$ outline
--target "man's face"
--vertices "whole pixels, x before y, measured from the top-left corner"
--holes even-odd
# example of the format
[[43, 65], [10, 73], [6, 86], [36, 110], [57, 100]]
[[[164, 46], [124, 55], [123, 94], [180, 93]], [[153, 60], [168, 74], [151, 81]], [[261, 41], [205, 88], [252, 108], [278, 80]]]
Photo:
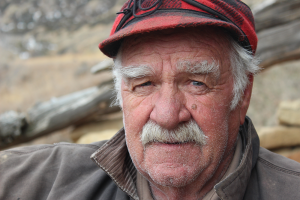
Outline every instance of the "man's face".
[[[137, 67], [144, 68], [145, 76], [139, 75], [134, 78], [130, 76], [122, 80], [121, 92], [123, 100], [123, 107], [127, 146], [131, 157], [136, 167], [152, 184], [164, 186], [183, 187], [195, 182], [203, 184], [210, 180], [220, 167], [228, 164], [229, 158], [233, 153], [240, 123], [240, 106], [230, 111], [230, 104], [233, 97], [232, 91], [234, 82], [230, 66], [228, 42], [221, 33], [212, 30], [200, 31], [192, 29], [188, 31], [167, 32], [147, 34], [139, 37], [132, 37], [124, 41], [122, 52], [122, 68], [133, 68], [132, 73], [138, 73]], [[206, 137], [206, 144], [202, 144], [191, 141], [177, 142], [172, 141], [162, 142], [153, 141], [143, 145], [141, 138], [143, 127], [148, 122], [158, 125], [165, 130], [175, 130], [178, 126], [189, 123], [191, 119], [195, 121]]]

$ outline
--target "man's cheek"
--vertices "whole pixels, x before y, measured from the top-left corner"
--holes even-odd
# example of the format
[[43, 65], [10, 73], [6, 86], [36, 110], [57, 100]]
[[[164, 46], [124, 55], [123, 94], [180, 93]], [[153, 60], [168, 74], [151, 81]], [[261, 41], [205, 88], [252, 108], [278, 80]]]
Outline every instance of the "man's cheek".
[[123, 110], [128, 110], [128, 112], [133, 111], [133, 109], [140, 109], [141, 106], [141, 112], [146, 112], [149, 106], [152, 105], [151, 100], [151, 96], [137, 96], [129, 92], [125, 91], [123, 93], [122, 91], [123, 105]]
[[144, 150], [141, 142], [139, 142], [140, 140], [139, 134], [133, 133], [128, 131], [127, 133], [126, 131], [126, 142], [130, 155], [130, 156], [133, 161], [136, 166], [137, 164], [137, 168], [140, 168], [140, 166], [144, 158], [143, 152]]

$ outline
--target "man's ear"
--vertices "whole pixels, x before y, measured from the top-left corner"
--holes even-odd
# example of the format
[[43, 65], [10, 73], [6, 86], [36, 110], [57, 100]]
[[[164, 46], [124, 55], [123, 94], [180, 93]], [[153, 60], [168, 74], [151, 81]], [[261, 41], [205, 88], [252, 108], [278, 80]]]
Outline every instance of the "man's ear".
[[242, 97], [242, 100], [240, 106], [241, 104], [240, 111], [240, 125], [242, 125], [244, 123], [246, 114], [249, 106], [252, 92], [253, 82], [253, 78], [254, 80], [253, 74], [249, 74], [251, 75], [248, 75], [248, 78], [249, 82], [244, 91], [244, 93]]

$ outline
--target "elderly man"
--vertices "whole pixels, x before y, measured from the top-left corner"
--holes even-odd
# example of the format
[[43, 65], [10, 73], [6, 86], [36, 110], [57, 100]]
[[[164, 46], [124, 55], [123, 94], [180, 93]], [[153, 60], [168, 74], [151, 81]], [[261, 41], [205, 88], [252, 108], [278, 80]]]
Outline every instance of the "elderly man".
[[[120, 130], [111, 140], [87, 145], [57, 144], [9, 150], [1, 153], [1, 199], [179, 199], [203, 199], [207, 200], [226, 199], [300, 199], [300, 195], [297, 188], [300, 183], [300, 165], [294, 162], [259, 147], [259, 140], [251, 121], [246, 115], [250, 100], [254, 74], [259, 70], [254, 56], [257, 42], [252, 14], [249, 8], [239, 0], [131, 0], [126, 3], [117, 17], [110, 37], [99, 45], [100, 49], [107, 55], [115, 59], [114, 75], [117, 94], [117, 101], [123, 110], [124, 118], [124, 129]], [[93, 153], [92, 158], [96, 164], [87, 158]]]

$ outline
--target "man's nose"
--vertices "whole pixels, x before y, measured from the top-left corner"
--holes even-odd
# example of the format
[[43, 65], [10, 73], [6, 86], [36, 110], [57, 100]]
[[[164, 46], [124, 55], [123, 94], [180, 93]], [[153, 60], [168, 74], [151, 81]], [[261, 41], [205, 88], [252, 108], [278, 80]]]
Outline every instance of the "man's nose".
[[150, 119], [154, 121], [158, 124], [164, 128], [169, 129], [173, 129], [177, 127], [179, 123], [189, 121], [191, 117], [191, 115], [187, 108], [185, 106], [185, 101], [184, 94], [176, 89], [174, 86], [166, 85], [168, 86], [162, 86], [162, 87], [159, 92], [157, 97], [153, 99], [154, 103], [154, 107], [150, 115]]

